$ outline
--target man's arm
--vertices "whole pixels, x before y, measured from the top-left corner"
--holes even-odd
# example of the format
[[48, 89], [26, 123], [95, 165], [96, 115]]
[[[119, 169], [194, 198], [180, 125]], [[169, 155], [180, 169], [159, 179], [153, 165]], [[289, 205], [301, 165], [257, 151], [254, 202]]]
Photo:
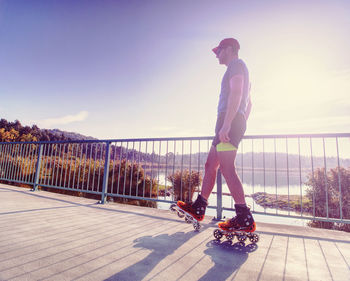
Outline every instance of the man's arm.
[[243, 85], [244, 79], [243, 75], [234, 75], [230, 80], [230, 93], [228, 99], [227, 109], [224, 122], [222, 127], [220, 130], [219, 134], [219, 138], [221, 142], [229, 142], [230, 138], [229, 140], [228, 134], [231, 126], [231, 124], [238, 111], [240, 103], [242, 98], [243, 92]]
[[244, 113], [245, 119], [247, 121], [250, 115], [251, 110], [252, 106], [250, 91], [251, 91], [251, 82], [249, 85], [249, 90], [248, 95], [249, 95], [248, 99], [248, 103], [245, 114]]
[[251, 98], [249, 95], [249, 99], [247, 108], [245, 114], [245, 119], [248, 120], [251, 110], [252, 106]]

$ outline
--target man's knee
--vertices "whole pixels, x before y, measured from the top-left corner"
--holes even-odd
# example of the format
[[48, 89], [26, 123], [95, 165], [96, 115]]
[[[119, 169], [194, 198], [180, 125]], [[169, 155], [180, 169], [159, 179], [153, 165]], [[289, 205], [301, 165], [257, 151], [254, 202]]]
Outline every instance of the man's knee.
[[212, 161], [208, 159], [205, 164], [205, 170], [208, 172], [216, 172], [218, 168], [219, 164], [216, 162]]

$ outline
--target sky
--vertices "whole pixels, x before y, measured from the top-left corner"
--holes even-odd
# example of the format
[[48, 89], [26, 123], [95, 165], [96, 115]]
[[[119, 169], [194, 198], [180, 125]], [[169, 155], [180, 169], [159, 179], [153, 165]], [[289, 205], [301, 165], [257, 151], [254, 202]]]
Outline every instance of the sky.
[[349, 113], [350, 108], [350, 1], [343, 0], [321, 1], [285, 1], [171, 0], [117, 0], [113, 1], [65, 0], [0, 0], [0, 117], [11, 121], [18, 120], [24, 125], [37, 125], [41, 128], [65, 130], [104, 139], [213, 136], [221, 81], [226, 67], [220, 64], [211, 50], [224, 38], [233, 37], [239, 40], [241, 47], [239, 55], [248, 66], [251, 82], [252, 110], [248, 123], [246, 135], [309, 133], [350, 133]]

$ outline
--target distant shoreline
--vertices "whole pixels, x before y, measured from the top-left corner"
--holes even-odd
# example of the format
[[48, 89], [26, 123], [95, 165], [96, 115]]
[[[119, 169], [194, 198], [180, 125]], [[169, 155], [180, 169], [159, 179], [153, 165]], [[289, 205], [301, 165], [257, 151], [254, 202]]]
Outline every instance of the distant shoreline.
[[282, 195], [270, 194], [263, 192], [258, 192], [251, 195], [247, 195], [247, 197], [252, 197], [255, 202], [259, 205], [264, 208], [269, 208], [278, 209], [286, 211], [291, 211], [307, 213], [311, 213], [312, 209], [312, 201], [306, 196], [302, 196], [302, 203], [300, 195]]

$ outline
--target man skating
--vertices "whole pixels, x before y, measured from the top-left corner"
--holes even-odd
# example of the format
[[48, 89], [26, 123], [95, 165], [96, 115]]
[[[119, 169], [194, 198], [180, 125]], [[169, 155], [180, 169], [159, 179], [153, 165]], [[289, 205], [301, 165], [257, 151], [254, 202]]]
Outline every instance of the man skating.
[[221, 84], [221, 90], [219, 98], [217, 120], [215, 130], [215, 135], [205, 166], [205, 173], [202, 185], [201, 193], [194, 203], [177, 202], [178, 207], [193, 216], [196, 220], [200, 221], [204, 219], [205, 212], [208, 198], [214, 188], [217, 172], [219, 167], [225, 179], [231, 194], [235, 202], [236, 216], [229, 220], [219, 223], [219, 227], [224, 230], [239, 230], [253, 232], [256, 227], [252, 214], [246, 204], [243, 187], [235, 168], [235, 162], [238, 146], [246, 130], [246, 121], [250, 113], [251, 103], [249, 92], [250, 88], [249, 75], [248, 70], [244, 62], [238, 57], [238, 53], [240, 46], [237, 40], [233, 38], [226, 38], [221, 41], [219, 45], [212, 50], [218, 59], [220, 64], [226, 65], [227, 69], [223, 77]]

